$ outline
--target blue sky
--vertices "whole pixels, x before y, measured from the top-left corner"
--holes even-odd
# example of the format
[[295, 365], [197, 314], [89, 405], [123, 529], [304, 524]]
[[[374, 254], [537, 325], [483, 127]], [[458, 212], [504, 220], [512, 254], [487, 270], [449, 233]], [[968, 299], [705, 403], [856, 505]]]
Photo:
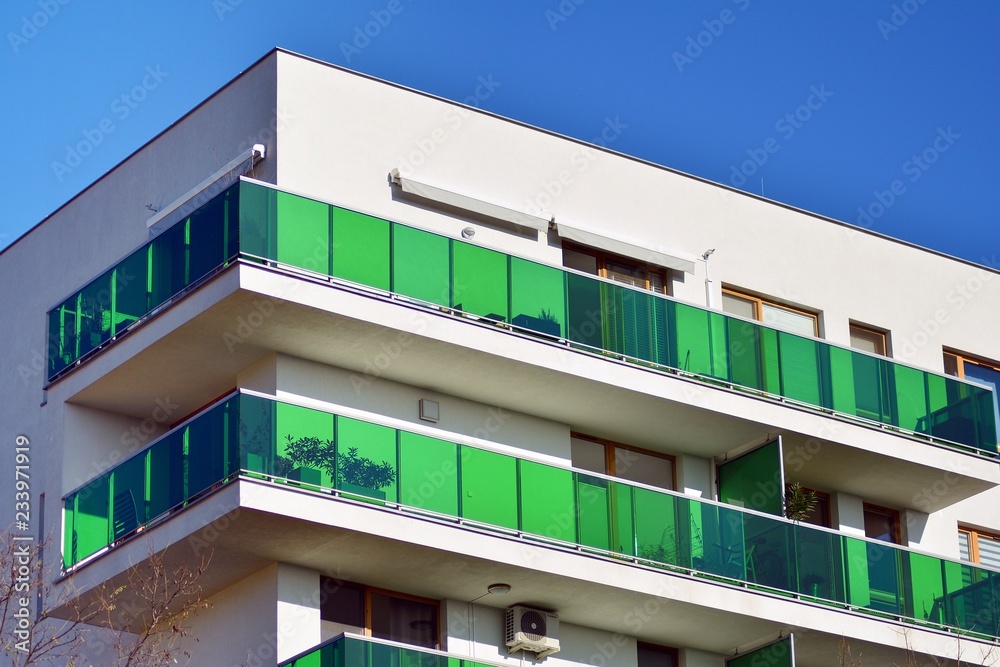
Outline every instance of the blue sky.
[[356, 0], [178, 0], [170, 3], [67, 0], [5, 0], [0, 11], [0, 78], [7, 92], [0, 111], [7, 151], [0, 168], [6, 212], [0, 220], [0, 247], [6, 246], [272, 48], [281, 47], [461, 102], [486, 80], [492, 91], [477, 103], [490, 111], [584, 140], [597, 138], [609, 122], [623, 129], [610, 148], [976, 262], [1000, 264], [1000, 218], [990, 200], [1000, 180], [1000, 76], [999, 3], [994, 0], [876, 0], [823, 3], [776, 0], [645, 1], [635, 0]]

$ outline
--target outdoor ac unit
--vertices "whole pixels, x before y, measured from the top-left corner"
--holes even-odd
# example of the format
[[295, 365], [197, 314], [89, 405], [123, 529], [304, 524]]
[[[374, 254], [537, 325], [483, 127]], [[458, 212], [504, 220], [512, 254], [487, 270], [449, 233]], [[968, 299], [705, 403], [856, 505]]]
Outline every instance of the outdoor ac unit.
[[553, 613], [520, 606], [507, 608], [506, 613], [505, 630], [506, 644], [509, 654], [519, 650], [524, 650], [536, 653], [538, 660], [560, 651], [558, 636], [558, 616]]

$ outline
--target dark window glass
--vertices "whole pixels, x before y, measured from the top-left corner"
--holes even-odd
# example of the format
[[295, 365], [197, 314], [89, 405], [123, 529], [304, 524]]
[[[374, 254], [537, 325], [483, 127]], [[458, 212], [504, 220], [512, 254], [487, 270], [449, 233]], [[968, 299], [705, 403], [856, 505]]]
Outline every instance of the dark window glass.
[[438, 613], [436, 605], [415, 600], [391, 596], [372, 592], [371, 597], [371, 633], [373, 637], [434, 649], [438, 648]]
[[321, 598], [321, 620], [357, 627], [365, 627], [364, 610], [364, 590], [323, 576], [321, 583], [323, 594]]

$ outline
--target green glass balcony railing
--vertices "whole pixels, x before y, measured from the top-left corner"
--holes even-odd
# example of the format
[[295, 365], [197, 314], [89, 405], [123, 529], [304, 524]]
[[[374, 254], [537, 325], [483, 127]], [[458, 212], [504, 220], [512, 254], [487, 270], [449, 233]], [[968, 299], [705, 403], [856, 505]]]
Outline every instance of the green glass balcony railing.
[[241, 393], [216, 404], [64, 499], [64, 567], [69, 568], [239, 475], [338, 495], [435, 517], [583, 550], [851, 608], [989, 636], [1000, 636], [1000, 572], [785, 520], [781, 518], [588, 473], [548, 465], [369, 422]]
[[186, 220], [143, 247], [49, 312], [49, 380], [58, 377], [88, 353], [120, 334], [125, 328], [236, 257], [292, 266], [399, 295], [435, 308], [457, 311], [579, 348], [666, 370], [673, 369], [697, 377], [913, 432], [995, 455], [998, 447], [993, 392], [984, 387], [676, 301], [667, 297], [531, 261], [241, 180]]
[[345, 634], [326, 642], [303, 654], [281, 663], [278, 667], [498, 667], [498, 663], [491, 663], [449, 655], [442, 652], [385, 642], [367, 637]]

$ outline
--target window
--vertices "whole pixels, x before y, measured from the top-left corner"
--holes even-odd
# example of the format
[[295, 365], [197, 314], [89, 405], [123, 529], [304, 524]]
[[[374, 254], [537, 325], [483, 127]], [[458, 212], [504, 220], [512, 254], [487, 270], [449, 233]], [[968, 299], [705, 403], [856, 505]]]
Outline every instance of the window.
[[320, 618], [323, 623], [323, 640], [343, 632], [353, 632], [369, 636], [432, 649], [439, 649], [439, 605], [438, 601], [342, 582], [326, 577], [321, 577], [321, 589], [325, 594], [321, 600]]
[[811, 512], [800, 522], [825, 527], [831, 527], [830, 518], [830, 495], [826, 493], [809, 489], [803, 489], [815, 493], [816, 503]]
[[960, 556], [963, 561], [979, 564], [995, 568], [1000, 568], [1000, 535], [985, 533], [971, 528], [959, 527], [959, 538]]
[[997, 423], [1000, 424], [1000, 404], [997, 403], [1000, 396], [1000, 363], [972, 358], [961, 353], [944, 350], [944, 364], [946, 374], [972, 380], [991, 387], [994, 393], [994, 407]]
[[723, 308], [724, 312], [750, 319], [756, 320], [770, 326], [804, 336], [815, 337], [819, 335], [818, 320], [818, 314], [782, 305], [762, 298], [723, 288]]
[[676, 667], [678, 664], [678, 653], [676, 649], [639, 642], [637, 649], [638, 656], [637, 667]]
[[870, 538], [895, 544], [901, 544], [900, 523], [899, 511], [866, 503], [863, 505], [865, 535]]
[[675, 489], [675, 459], [671, 456], [580, 434], [571, 434], [572, 463], [574, 467], [599, 473], [611, 475], [626, 480], [666, 489]]
[[850, 325], [850, 335], [851, 347], [856, 349], [883, 356], [889, 356], [888, 335], [886, 331], [863, 325], [852, 323]]
[[563, 249], [563, 262], [566, 267], [608, 279], [613, 281], [667, 295], [667, 269], [643, 264], [637, 261], [592, 248], [566, 243]]

